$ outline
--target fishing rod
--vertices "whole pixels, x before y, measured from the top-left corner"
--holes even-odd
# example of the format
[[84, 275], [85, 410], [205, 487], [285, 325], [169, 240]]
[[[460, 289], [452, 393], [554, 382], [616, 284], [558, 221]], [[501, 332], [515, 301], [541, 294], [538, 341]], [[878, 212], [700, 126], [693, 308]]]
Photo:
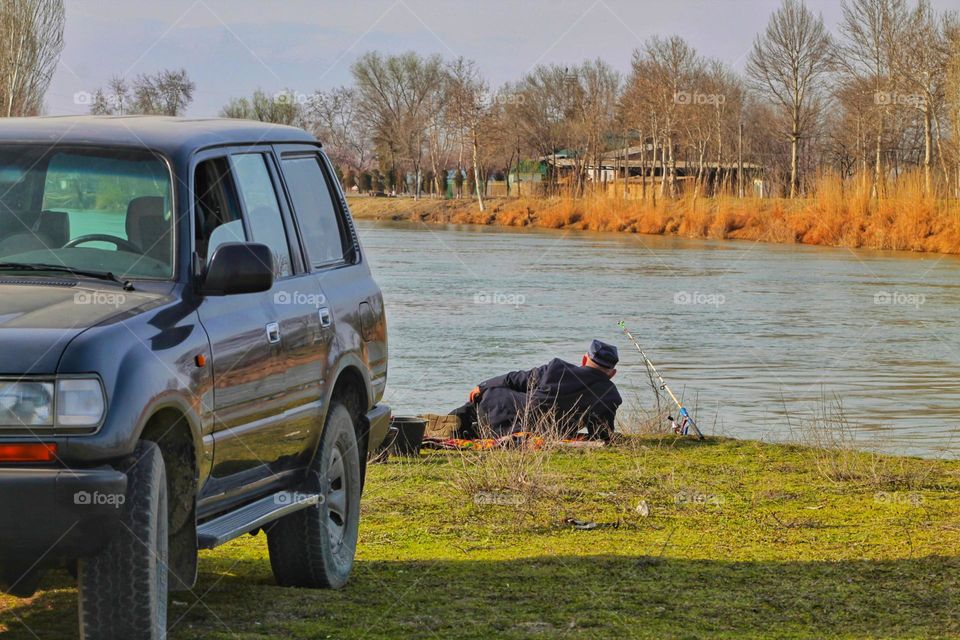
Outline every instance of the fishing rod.
[[[675, 395], [668, 386], [662, 376], [652, 362], [647, 356], [638, 341], [626, 327], [625, 322], [621, 320], [618, 325], [640, 353], [646, 365], [656, 376], [659, 381], [660, 385], [659, 389], [667, 392], [679, 410], [680, 424], [674, 423], [674, 430], [678, 433], [684, 435], [692, 435], [699, 440], [703, 440], [704, 438], [695, 421], [681, 402]], [[668, 415], [668, 419], [673, 422], [673, 417]]]

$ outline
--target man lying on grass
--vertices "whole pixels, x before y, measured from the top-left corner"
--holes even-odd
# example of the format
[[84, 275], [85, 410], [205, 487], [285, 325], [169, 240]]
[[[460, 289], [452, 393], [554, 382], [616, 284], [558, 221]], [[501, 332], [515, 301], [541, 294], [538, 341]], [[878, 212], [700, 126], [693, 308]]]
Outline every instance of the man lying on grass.
[[501, 437], [523, 431], [550, 431], [549, 435], [561, 438], [573, 438], [584, 428], [588, 438], [609, 441], [613, 433], [616, 413], [623, 401], [612, 379], [616, 373], [619, 352], [615, 346], [594, 339], [579, 366], [559, 359], [528, 371], [515, 371], [482, 382], [470, 392], [469, 402], [451, 413], [459, 419], [458, 438]]

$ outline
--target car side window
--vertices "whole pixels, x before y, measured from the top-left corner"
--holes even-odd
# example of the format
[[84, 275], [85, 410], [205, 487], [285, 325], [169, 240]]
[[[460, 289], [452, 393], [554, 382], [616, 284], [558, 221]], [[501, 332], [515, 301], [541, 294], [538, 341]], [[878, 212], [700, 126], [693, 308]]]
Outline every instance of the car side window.
[[274, 258], [274, 270], [276, 278], [282, 278], [292, 275], [291, 254], [277, 195], [263, 154], [257, 153], [232, 155], [234, 172], [240, 193], [244, 203], [248, 222], [253, 241], [267, 245], [272, 250]]
[[348, 244], [345, 231], [326, 172], [320, 164], [320, 159], [315, 153], [307, 156], [286, 157], [282, 160], [284, 173], [299, 223], [305, 248], [310, 262], [314, 267], [343, 260]]
[[246, 242], [247, 240], [238, 202], [226, 158], [221, 157], [203, 161], [196, 168], [194, 180], [194, 192], [196, 227], [195, 248], [200, 259], [206, 264], [220, 245], [229, 242]]

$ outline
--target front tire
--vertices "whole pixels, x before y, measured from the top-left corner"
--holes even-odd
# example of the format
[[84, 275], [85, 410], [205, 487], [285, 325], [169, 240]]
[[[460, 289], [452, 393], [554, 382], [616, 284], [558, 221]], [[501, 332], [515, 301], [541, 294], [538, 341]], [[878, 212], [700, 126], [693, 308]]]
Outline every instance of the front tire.
[[119, 528], [106, 548], [95, 557], [80, 560], [78, 564], [79, 610], [81, 637], [85, 640], [110, 640], [122, 638], [126, 640], [160, 640], [166, 637], [168, 581], [168, 529], [167, 490], [164, 462], [158, 447], [153, 442], [141, 441], [134, 453], [134, 457], [127, 470], [128, 482]]
[[311, 490], [318, 491], [323, 496], [319, 504], [293, 513], [280, 519], [267, 530], [268, 543], [271, 565], [278, 584], [282, 586], [338, 589], [346, 586], [353, 564], [357, 545], [360, 510], [361, 478], [359, 451], [353, 420], [348, 410], [341, 403], [331, 405], [318, 450], [309, 470], [310, 479], [307, 483]]

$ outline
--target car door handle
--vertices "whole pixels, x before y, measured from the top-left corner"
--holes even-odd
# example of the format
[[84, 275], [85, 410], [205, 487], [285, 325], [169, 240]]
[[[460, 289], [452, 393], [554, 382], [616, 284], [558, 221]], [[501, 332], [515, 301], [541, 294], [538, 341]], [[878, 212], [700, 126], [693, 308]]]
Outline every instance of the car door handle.
[[280, 328], [278, 323], [270, 323], [266, 325], [266, 333], [269, 343], [274, 344], [279, 343], [281, 339]]
[[329, 307], [321, 307], [318, 311], [320, 322], [321, 328], [327, 328], [331, 326], [332, 322], [332, 316]]

